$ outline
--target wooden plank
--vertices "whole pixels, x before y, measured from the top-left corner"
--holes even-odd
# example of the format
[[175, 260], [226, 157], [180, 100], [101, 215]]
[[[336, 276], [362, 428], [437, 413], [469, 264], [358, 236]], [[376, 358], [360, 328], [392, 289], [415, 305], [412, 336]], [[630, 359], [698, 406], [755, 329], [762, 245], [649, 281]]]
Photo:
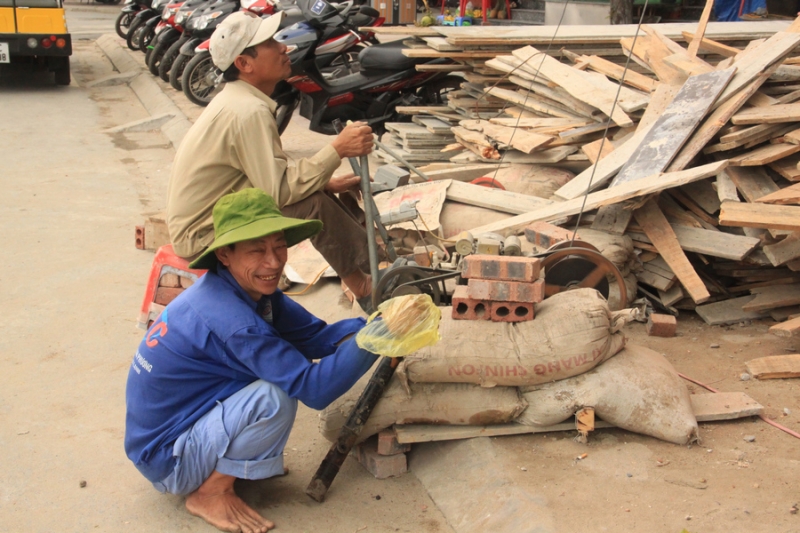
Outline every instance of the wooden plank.
[[655, 201], [651, 199], [633, 213], [633, 215], [647, 236], [670, 267], [695, 303], [701, 303], [709, 299], [710, 295], [703, 282], [694, 269], [683, 251], [672, 228]]
[[671, 103], [679, 90], [667, 84], [661, 84], [651, 96], [651, 102], [641, 120], [635, 133], [617, 146], [610, 156], [584, 170], [574, 178], [556, 191], [555, 196], [565, 199], [572, 199], [594, 190], [607, 183], [634, 153], [667, 106]]
[[730, 81], [736, 70], [733, 68], [690, 77], [644, 138], [639, 147], [612, 182], [611, 187], [636, 180], [666, 168], [693, 132], [710, 108], [717, 96]]
[[603, 231], [614, 234], [620, 235], [624, 234], [631, 218], [632, 214], [630, 209], [626, 209], [625, 203], [618, 203], [600, 207], [594, 220], [591, 225], [591, 228], [599, 231]]
[[423, 36], [422, 38], [429, 47], [435, 50], [444, 52], [449, 51], [459, 51], [464, 49], [462, 47], [456, 46], [450, 43], [443, 37], [436, 35], [438, 36], [432, 37], [427, 37]]
[[767, 107], [758, 107], [743, 110], [735, 114], [731, 119], [732, 123], [738, 125], [785, 123], [800, 121], [800, 103], [795, 103], [791, 104], [780, 104]]
[[[476, 178], [492, 174], [498, 168], [502, 168], [501, 166], [481, 163], [472, 165], [452, 165], [448, 164], [449, 168], [436, 168], [431, 165], [419, 168], [433, 181], [451, 179], [457, 181], [470, 181]], [[415, 179], [415, 174], [412, 173], [412, 179]], [[422, 179], [417, 176], [418, 179]]]
[[484, 134], [499, 142], [510, 146], [525, 153], [529, 154], [537, 150], [543, 149], [554, 141], [554, 137], [549, 135], [545, 135], [529, 132], [522, 129], [516, 129], [484, 122], [481, 126]]
[[585, 126], [593, 123], [593, 121], [580, 119], [558, 118], [520, 118], [493, 118], [488, 121], [494, 124], [511, 127], [527, 128], [534, 129], [534, 131], [541, 133], [540, 128], [553, 128], [555, 131], [547, 131], [547, 133], [555, 133]]
[[462, 182], [453, 181], [447, 189], [446, 198], [448, 200], [491, 209], [501, 212], [515, 214], [521, 214], [553, 203], [552, 201], [537, 197], [498, 189], [489, 188]]
[[738, 70], [729, 84], [719, 97], [714, 107], [718, 107], [737, 93], [765, 70], [769, 66], [780, 61], [790, 53], [800, 42], [800, 34], [784, 32], [779, 32], [770, 37], [767, 41], [760, 45], [744, 51], [737, 57], [733, 64]]
[[[541, 52], [532, 47], [513, 50], [512, 54], [518, 59], [526, 63], [523, 68], [531, 69], [533, 64], [539, 65], [539, 59], [543, 57], [539, 71], [548, 79], [556, 83], [576, 98], [600, 110], [608, 116], [617, 124], [621, 126], [632, 126], [633, 122], [625, 112], [632, 112], [646, 107], [649, 98], [624, 87], [620, 88], [602, 75], [584, 72], [561, 63], [549, 56], [542, 56]], [[619, 98], [616, 97], [619, 88]], [[615, 98], [617, 103], [615, 107]]]
[[800, 335], [800, 317], [795, 317], [779, 324], [773, 326], [769, 328], [769, 332], [779, 337], [792, 337]]
[[713, 217], [709, 215], [698, 205], [690, 198], [679, 189], [674, 189], [668, 192], [672, 197], [691, 212], [705, 229], [716, 229], [718, 222]]
[[724, 171], [729, 176], [744, 199], [748, 202], [755, 202], [760, 198], [766, 195], [777, 191], [780, 189], [774, 181], [763, 168], [753, 168], [731, 167]]
[[745, 365], [752, 376], [758, 379], [775, 379], [800, 377], [800, 354], [768, 356], [755, 359], [746, 362]]
[[742, 260], [759, 245], [760, 240], [756, 238], [732, 234], [723, 232], [677, 225], [671, 226], [682, 248], [687, 251], [738, 261]]
[[[532, 92], [540, 97], [545, 99], [544, 102], [552, 105], [561, 106], [566, 110], [590, 118], [602, 115], [599, 111], [592, 107], [573, 97], [564, 90], [557, 87], [553, 88], [543, 84], [528, 80], [517, 75], [511, 75], [508, 79], [513, 83], [525, 89], [527, 98], [531, 96], [527, 91]], [[543, 83], [546, 80], [540, 79]]]
[[718, 211], [721, 203], [716, 192], [713, 187], [711, 181], [704, 180], [681, 187], [680, 190], [684, 193], [703, 209], [707, 214], [712, 215]]
[[614, 152], [614, 147], [610, 139], [602, 138], [590, 143], [585, 144], [581, 147], [581, 151], [586, 154], [590, 161], [593, 164]]
[[714, 71], [714, 68], [704, 62], [698, 64], [696, 57], [690, 57], [683, 53], [679, 53], [668, 56], [664, 58], [664, 62], [679, 70], [688, 76], [696, 75]]
[[512, 103], [520, 107], [555, 117], [565, 118], [573, 120], [579, 120], [585, 118], [579, 114], [567, 111], [561, 107], [552, 105], [539, 99], [533, 99], [527, 98], [514, 91], [509, 90], [496, 87], [489, 87], [484, 89], [486, 93]]
[[747, 86], [721, 106], [717, 107], [711, 113], [696, 130], [677, 155], [669, 166], [668, 171], [684, 170], [696, 156], [706, 147], [709, 142], [729, 120], [732, 115], [762, 86], [776, 66], [773, 66], [756, 78]]
[[651, 92], [655, 90], [658, 84], [656, 80], [634, 71], [630, 69], [626, 72], [623, 66], [617, 64], [595, 55], [591, 56], [572, 54], [572, 58], [566, 49], [565, 54], [575, 62], [582, 62], [588, 65], [589, 68], [604, 75], [625, 83], [633, 87], [647, 92]]
[[666, 306], [670, 306], [676, 303], [684, 298], [685, 294], [679, 284], [675, 284], [672, 288], [667, 291], [659, 291], [659, 297], [662, 303]]
[[800, 183], [798, 183], [761, 197], [756, 202], [778, 204], [784, 205], [789, 204], [795, 205], [800, 204]]
[[493, 232], [505, 232], [516, 231], [533, 222], [541, 220], [550, 221], [580, 212], [582, 207], [587, 211], [636, 197], [649, 194], [673, 187], [679, 186], [716, 175], [727, 167], [727, 161], [719, 161], [684, 171], [672, 173], [656, 174], [644, 179], [588, 194], [585, 199], [585, 208], [583, 197], [575, 198], [501, 221], [481, 226], [474, 229], [477, 233]]
[[766, 312], [743, 311], [741, 306], [756, 298], [751, 295], [748, 296], [738, 297], [695, 307], [695, 312], [709, 325], [727, 325], [734, 324], [750, 320], [756, 320], [768, 316]]
[[[701, 41], [698, 43], [699, 49], [726, 57], [734, 57], [740, 53], [740, 49], [703, 37]], [[695, 39], [695, 33], [684, 31], [682, 35], [686, 41], [694, 43]]]
[[800, 168], [797, 166], [800, 165], [800, 153], [787, 157], [769, 164], [768, 166], [787, 180], [794, 182], [800, 181]]
[[470, 71], [473, 67], [467, 65], [461, 64], [447, 64], [443, 65], [433, 64], [420, 64], [415, 66], [415, 70], [422, 72], [455, 72]]
[[775, 308], [800, 304], [800, 284], [769, 286], [758, 289], [754, 299], [742, 306], [743, 311], [768, 311]]
[[691, 394], [690, 399], [695, 417], [698, 422], [729, 420], [758, 415], [763, 413], [765, 408], [744, 392], [722, 392], [711, 394]]
[[[628, 37], [620, 38], [620, 43], [624, 50], [629, 53], [642, 64], [652, 70], [660, 81], [674, 85], [681, 85], [686, 81], [687, 75], [663, 60], [667, 57], [673, 55], [675, 51], [666, 46], [663, 42], [651, 33], [646, 32], [635, 39]], [[646, 30], [644, 25], [641, 30]]]
[[763, 246], [763, 251], [773, 266], [779, 266], [798, 258], [800, 258], [800, 232], [794, 232], [777, 243]]
[[729, 159], [732, 166], [762, 166], [796, 153], [800, 152], [800, 145], [785, 143], [778, 143], [765, 145], [740, 155], [733, 157]]
[[730, 202], [723, 202], [721, 208], [719, 219], [720, 224], [726, 226], [763, 228], [770, 229], [800, 230], [800, 207], [754, 203]]
[[720, 203], [727, 201], [740, 201], [736, 187], [726, 170], [717, 176], [716, 181], [716, 187], [718, 196]]

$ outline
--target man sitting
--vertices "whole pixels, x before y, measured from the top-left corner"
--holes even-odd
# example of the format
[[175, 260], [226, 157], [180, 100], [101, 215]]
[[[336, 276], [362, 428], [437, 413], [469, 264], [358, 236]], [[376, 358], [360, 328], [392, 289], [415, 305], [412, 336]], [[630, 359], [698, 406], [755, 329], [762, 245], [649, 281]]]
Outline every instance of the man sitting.
[[351, 174], [332, 178], [343, 157], [357, 157], [371, 152], [373, 141], [371, 128], [363, 123], [350, 124], [328, 145], [311, 157], [291, 162], [283, 150], [275, 115], [278, 106], [270, 97], [278, 83], [287, 78], [292, 72], [286, 46], [272, 38], [279, 28], [283, 11], [262, 20], [248, 12], [235, 12], [219, 24], [211, 39], [209, 52], [215, 64], [224, 74], [226, 85], [211, 102], [185, 136], [177, 151], [169, 182], [167, 206], [167, 221], [173, 248], [177, 255], [192, 260], [214, 240], [211, 208], [224, 194], [255, 186], [272, 196], [284, 215], [296, 218], [321, 220], [326, 226], [310, 240], [356, 297], [366, 304], [371, 293], [371, 278], [361, 270], [368, 263], [366, 231], [351, 208], [357, 204], [353, 201], [349, 207], [334, 195], [358, 188], [359, 178]]
[[364, 319], [349, 319], [328, 325], [285, 296], [277, 286], [287, 258], [287, 248], [321, 232], [321, 221], [284, 218], [272, 197], [258, 189], [249, 188], [220, 198], [213, 210], [215, 241], [189, 266], [210, 271], [166, 307], [142, 340], [129, 371], [126, 395], [127, 406], [125, 451], [136, 467], [159, 491], [186, 496], [186, 510], [224, 531], [264, 532], [274, 526], [234, 493], [234, 479], [262, 479], [284, 474], [283, 451], [295, 418], [298, 399], [313, 409], [322, 409], [345, 392], [372, 366], [377, 356], [358, 347], [351, 336], [364, 326]]

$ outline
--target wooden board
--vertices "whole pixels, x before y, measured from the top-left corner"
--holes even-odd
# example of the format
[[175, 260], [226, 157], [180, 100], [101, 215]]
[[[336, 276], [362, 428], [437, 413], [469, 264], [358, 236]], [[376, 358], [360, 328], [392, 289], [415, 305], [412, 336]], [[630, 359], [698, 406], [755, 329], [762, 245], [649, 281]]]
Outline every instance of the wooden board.
[[785, 143], [777, 143], [775, 144], [767, 144], [741, 155], [729, 158], [731, 166], [762, 166], [799, 152], [800, 152], [800, 145]]
[[800, 377], [800, 354], [791, 354], [789, 355], [768, 356], [750, 360], [745, 363], [749, 373], [754, 377], [758, 379], [768, 379], [791, 378]]
[[512, 103], [522, 108], [546, 115], [574, 120], [580, 120], [586, 118], [576, 113], [567, 111], [560, 106], [555, 106], [540, 99], [532, 99], [513, 91], [496, 87], [489, 87], [484, 90], [488, 94]]
[[726, 226], [747, 227], [771, 229], [800, 230], [800, 207], [796, 206], [773, 205], [769, 204], [734, 202], [722, 202], [719, 220], [720, 224]]
[[800, 204], [800, 183], [798, 183], [779, 190], [773, 193], [758, 198], [757, 202], [786, 205], [786, 204], [795, 205]]
[[658, 84], [656, 80], [634, 71], [630, 69], [626, 72], [623, 66], [617, 64], [595, 55], [590, 56], [573, 54], [574, 58], [569, 58], [575, 62], [585, 63], [591, 69], [602, 74], [620, 81], [645, 92], [651, 92], [655, 90]]
[[784, 32], [778, 32], [773, 35], [762, 44], [746, 50], [737, 56], [732, 65], [737, 68], [737, 72], [729, 84], [719, 97], [714, 107], [718, 107], [737, 93], [771, 65], [782, 60], [800, 43], [800, 34]]
[[782, 104], [765, 107], [758, 107], [743, 110], [737, 113], [731, 118], [731, 122], [737, 125], [766, 124], [796, 122], [800, 120], [800, 103], [794, 103], [792, 104]]
[[[716, 175], [727, 167], [727, 161], [719, 161], [684, 171], [672, 173], [656, 174], [638, 181], [623, 184], [619, 186], [592, 193], [586, 196], [584, 211], [589, 211], [604, 205], [608, 205], [632, 198], [649, 194], [673, 187], [684, 185], [688, 183]], [[584, 204], [584, 197], [574, 199], [559, 203], [501, 221], [484, 225], [474, 229], [477, 233], [492, 232], [509, 232], [518, 230], [531, 223], [539, 220], [550, 221], [580, 212]]]
[[728, 325], [750, 320], [756, 320], [769, 315], [765, 312], [743, 311], [741, 306], [751, 301], [756, 297], [750, 295], [742, 297], [734, 298], [708, 304], [697, 306], [694, 311], [709, 325]]
[[775, 308], [783, 307], [800, 304], [800, 284], [770, 286], [752, 290], [751, 292], [758, 291], [753, 299], [742, 306], [743, 311], [768, 311]]
[[779, 266], [791, 261], [800, 257], [800, 232], [793, 232], [781, 241], [773, 244], [763, 246], [764, 253], [771, 262], [773, 266]]
[[800, 317], [796, 317], [769, 328], [769, 332], [780, 337], [791, 337], [800, 335]]
[[586, 154], [590, 161], [593, 164], [611, 154], [614, 149], [614, 147], [610, 139], [602, 138], [595, 141], [585, 144], [581, 147], [581, 151]]
[[[459, 181], [470, 181], [476, 178], [491, 174], [495, 172], [497, 168], [503, 168], [502, 166], [480, 163], [482, 164], [464, 165], [453, 165], [449, 164], [444, 168], [431, 165], [418, 168], [423, 172], [433, 181], [448, 179]], [[423, 179], [413, 173], [410, 178], [415, 181]]]
[[680, 245], [674, 232], [655, 201], [651, 199], [641, 207], [632, 213], [647, 236], [674, 273], [695, 303], [701, 303], [709, 299], [710, 295], [705, 285], [689, 261]]
[[800, 165], [800, 153], [787, 157], [769, 164], [768, 166], [784, 178], [790, 181], [795, 182], [800, 181], [800, 168], [797, 167]]
[[457, 181], [453, 181], [447, 189], [446, 200], [492, 209], [501, 212], [515, 214], [521, 214], [553, 203], [552, 201], [537, 197], [498, 189], [494, 189]]
[[655, 123], [643, 140], [639, 147], [612, 182], [611, 187], [627, 182], [636, 180], [666, 168], [702, 120], [719, 94], [730, 81], [736, 69], [731, 68], [690, 77]]
[[504, 126], [500, 126], [485, 122], [481, 126], [484, 134], [499, 142], [510, 146], [525, 153], [530, 154], [535, 151], [543, 149], [554, 141], [553, 136], [529, 132], [522, 129], [517, 129]]
[[[720, 43], [704, 36], [699, 43], [699, 49], [708, 52], [723, 56], [724, 57], [734, 57], [740, 53], [740, 49]], [[683, 31], [682, 36], [688, 41], [693, 42], [695, 36], [693, 32]]]
[[742, 260], [759, 245], [760, 240], [756, 238], [697, 228], [678, 225], [671, 225], [682, 248], [687, 251], [738, 261]]
[[721, 203], [718, 196], [717, 192], [710, 181], [706, 180], [697, 182], [679, 188], [684, 193], [703, 209], [707, 214], [712, 215], [719, 211]]
[[718, 421], [736, 419], [751, 416], [756, 416], [763, 413], [765, 408], [744, 392], [722, 392], [711, 394], [694, 394], [690, 396], [695, 417], [698, 422]]

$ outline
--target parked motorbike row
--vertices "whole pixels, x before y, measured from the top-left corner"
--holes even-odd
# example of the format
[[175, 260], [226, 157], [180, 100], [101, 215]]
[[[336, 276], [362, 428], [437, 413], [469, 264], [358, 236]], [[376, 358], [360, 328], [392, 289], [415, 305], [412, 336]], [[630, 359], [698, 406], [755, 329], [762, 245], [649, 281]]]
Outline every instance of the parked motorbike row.
[[433, 105], [443, 103], [443, 94], [459, 86], [460, 78], [433, 71], [418, 72], [415, 67], [421, 63], [437, 64], [451, 62], [447, 59], [414, 59], [403, 56], [403, 42], [377, 43], [373, 34], [358, 29], [362, 27], [383, 25], [384, 20], [376, 9], [350, 1], [337, 4], [322, 0], [297, 0], [296, 4], [275, 3], [280, 0], [134, 0], [125, 0], [125, 4], [116, 22], [116, 32], [126, 40], [129, 49], [144, 51], [147, 68], [197, 105], [206, 106], [225, 83], [213, 63], [209, 51], [210, 38], [218, 24], [234, 11], [243, 10], [264, 18], [283, 10], [283, 21], [275, 39], [285, 44], [292, 64], [292, 74], [287, 80], [280, 82], [271, 96], [278, 104], [276, 115], [279, 131], [283, 133], [298, 105], [302, 116], [310, 120], [310, 130], [334, 135], [334, 120], [363, 120], [380, 132], [385, 121], [398, 119], [395, 108], [400, 105]]

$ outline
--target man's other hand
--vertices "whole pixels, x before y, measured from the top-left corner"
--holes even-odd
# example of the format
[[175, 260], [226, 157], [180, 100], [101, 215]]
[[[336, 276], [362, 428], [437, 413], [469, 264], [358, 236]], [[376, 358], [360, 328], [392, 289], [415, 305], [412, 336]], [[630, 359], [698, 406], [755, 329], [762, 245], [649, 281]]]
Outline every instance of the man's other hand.
[[359, 190], [360, 182], [360, 177], [352, 173], [337, 176], [333, 176], [329, 181], [324, 188], [325, 191], [336, 194], [346, 192], [352, 190]]
[[331, 144], [341, 158], [350, 157], [356, 157], [369, 154], [372, 150], [373, 145], [372, 128], [363, 122], [356, 122], [346, 126]]

